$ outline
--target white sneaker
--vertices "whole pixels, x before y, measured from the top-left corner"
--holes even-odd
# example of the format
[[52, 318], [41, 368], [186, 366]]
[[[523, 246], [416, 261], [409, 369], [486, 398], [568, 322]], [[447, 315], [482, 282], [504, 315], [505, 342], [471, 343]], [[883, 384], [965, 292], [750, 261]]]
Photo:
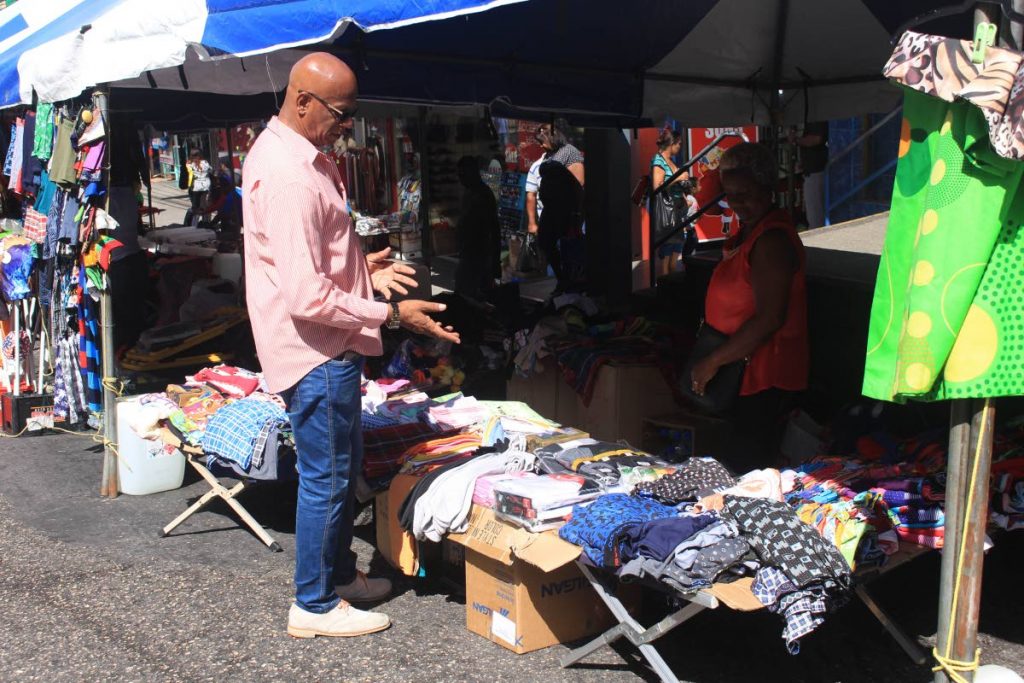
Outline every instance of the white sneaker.
[[336, 592], [343, 600], [354, 603], [362, 603], [375, 602], [386, 598], [392, 594], [392, 582], [385, 578], [370, 578], [362, 572], [357, 572], [357, 576], [350, 583], [336, 586]]
[[287, 632], [290, 636], [297, 638], [313, 638], [318, 635], [332, 637], [355, 637], [385, 630], [391, 625], [388, 615], [358, 610], [342, 600], [335, 609], [323, 614], [312, 613], [292, 604], [289, 613]]

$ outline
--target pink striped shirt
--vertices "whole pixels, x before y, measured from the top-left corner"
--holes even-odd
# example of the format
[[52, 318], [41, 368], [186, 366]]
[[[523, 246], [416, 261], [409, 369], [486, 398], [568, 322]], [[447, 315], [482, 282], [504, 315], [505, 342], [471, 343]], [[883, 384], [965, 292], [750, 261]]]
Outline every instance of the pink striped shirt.
[[368, 269], [349, 215], [346, 192], [336, 165], [302, 136], [274, 117], [254, 144], [244, 163], [243, 186], [246, 294], [256, 347], [269, 390], [276, 393], [290, 388], [314, 368], [348, 351], [378, 356], [382, 351], [379, 329], [391, 310], [386, 303], [374, 301]]

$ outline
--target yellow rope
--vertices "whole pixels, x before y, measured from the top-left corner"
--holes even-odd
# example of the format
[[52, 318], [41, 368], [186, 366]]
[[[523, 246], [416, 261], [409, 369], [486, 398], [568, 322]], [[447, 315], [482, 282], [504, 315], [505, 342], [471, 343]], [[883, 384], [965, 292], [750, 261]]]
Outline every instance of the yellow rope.
[[932, 668], [933, 672], [943, 671], [949, 679], [955, 683], [968, 683], [968, 679], [961, 675], [963, 673], [972, 672], [977, 670], [979, 666], [981, 652], [980, 648], [976, 649], [973, 661], [961, 661], [948, 658], [939, 654], [937, 648], [933, 648], [932, 652], [933, 658], [940, 664]]
[[123, 396], [125, 385], [118, 377], [103, 377], [101, 381], [103, 387], [115, 394], [118, 397]]
[[[956, 614], [960, 592], [967, 537], [965, 525], [961, 531], [960, 547], [957, 559], [956, 578], [952, 598], [945, 653], [941, 656], [934, 647], [932, 653], [937, 665], [931, 669], [935, 672], [943, 671], [952, 683], [970, 683], [960, 674], [976, 671], [979, 665], [981, 650], [977, 648], [973, 661], [953, 660], [951, 654]], [[979, 430], [966, 506], [961, 512], [962, 517], [967, 521], [967, 515], [973, 504], [975, 489], [979, 472], [980, 455], [990, 413], [990, 399], [986, 398], [982, 411], [982, 418]]]

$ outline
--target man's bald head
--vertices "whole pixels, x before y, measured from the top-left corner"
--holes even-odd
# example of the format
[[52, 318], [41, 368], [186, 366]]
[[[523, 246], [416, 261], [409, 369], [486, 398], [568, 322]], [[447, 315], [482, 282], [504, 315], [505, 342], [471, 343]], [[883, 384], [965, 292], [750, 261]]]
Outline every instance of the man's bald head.
[[303, 57], [293, 65], [289, 77], [289, 90], [308, 90], [326, 98], [333, 95], [342, 96], [349, 95], [354, 99], [357, 93], [356, 76], [342, 60], [328, 53], [318, 52]]
[[328, 53], [318, 52], [302, 57], [291, 69], [285, 101], [280, 114], [281, 120], [305, 137], [316, 146], [332, 145], [351, 124], [351, 119], [338, 121], [336, 111], [351, 113], [355, 110], [358, 91], [356, 76], [342, 60]]

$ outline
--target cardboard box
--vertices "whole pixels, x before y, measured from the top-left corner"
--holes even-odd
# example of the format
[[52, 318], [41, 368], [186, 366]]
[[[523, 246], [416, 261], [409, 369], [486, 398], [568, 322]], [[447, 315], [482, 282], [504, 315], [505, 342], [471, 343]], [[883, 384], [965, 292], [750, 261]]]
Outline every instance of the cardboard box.
[[661, 371], [653, 365], [625, 365], [610, 364], [599, 368], [590, 406], [584, 406], [579, 398], [579, 419], [566, 423], [573, 424], [588, 432], [596, 439], [608, 441], [624, 440], [637, 448], [642, 443], [643, 422], [644, 418], [663, 414], [676, 408], [674, 396]]
[[728, 456], [736, 451], [735, 428], [723, 419], [678, 410], [672, 413], [655, 416], [644, 420], [644, 439], [641, 443], [643, 449], [656, 455], [660, 453], [657, 447], [665, 441], [658, 433], [665, 428], [678, 431], [683, 435], [689, 433], [691, 455], [717, 457]]
[[375, 515], [377, 547], [382, 556], [387, 562], [407, 576], [416, 576], [420, 570], [420, 561], [417, 542], [411, 533], [404, 531], [400, 526], [398, 517], [401, 505], [407, 495], [420, 480], [420, 477], [404, 474], [395, 475], [388, 490], [378, 493], [375, 499]]
[[458, 253], [459, 247], [455, 229], [449, 228], [447, 229], [431, 229], [431, 239], [434, 255], [448, 255]]
[[672, 462], [681, 462], [696, 455], [696, 431], [693, 425], [685, 420], [685, 416], [672, 414], [643, 419], [640, 448], [644, 451]]
[[579, 556], [581, 549], [560, 539], [555, 531], [534, 534], [496, 519], [491, 510], [474, 505], [466, 533], [448, 536], [451, 541], [465, 546], [466, 601], [467, 629], [520, 654], [593, 635], [610, 627], [613, 622], [612, 616], [573, 562]]
[[525, 403], [538, 413], [550, 419], [558, 421], [556, 414], [556, 408], [560, 386], [565, 383], [561, 380], [553, 358], [549, 357], [538, 361], [538, 365], [543, 371], [535, 371], [526, 378], [514, 373], [508, 381], [506, 391], [507, 401], [519, 401]]

